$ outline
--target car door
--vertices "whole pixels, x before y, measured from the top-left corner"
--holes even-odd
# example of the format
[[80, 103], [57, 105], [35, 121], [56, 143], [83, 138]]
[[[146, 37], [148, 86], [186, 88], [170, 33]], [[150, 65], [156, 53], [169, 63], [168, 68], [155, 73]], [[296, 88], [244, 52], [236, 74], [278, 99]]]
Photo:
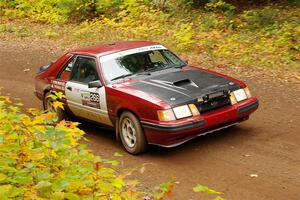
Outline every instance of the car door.
[[65, 86], [65, 93], [67, 101], [69, 108], [75, 116], [76, 116], [94, 121], [104, 124], [112, 126], [112, 123], [109, 118], [107, 110], [105, 87], [106, 86], [88, 88], [88, 84], [91, 82], [99, 81], [99, 85], [100, 83], [99, 74], [96, 60], [94, 57], [84, 56], [77, 56], [76, 60], [72, 68], [71, 75], [69, 80]]

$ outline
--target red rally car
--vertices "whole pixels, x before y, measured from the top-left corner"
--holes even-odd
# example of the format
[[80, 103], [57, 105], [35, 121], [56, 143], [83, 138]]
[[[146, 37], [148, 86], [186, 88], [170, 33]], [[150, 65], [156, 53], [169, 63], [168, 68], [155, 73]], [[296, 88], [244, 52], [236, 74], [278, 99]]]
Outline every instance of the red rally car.
[[114, 128], [124, 147], [130, 154], [138, 154], [144, 151], [149, 143], [167, 147], [172, 147], [183, 143], [198, 136], [235, 125], [249, 118], [249, 115], [257, 109], [259, 104], [257, 98], [252, 96], [247, 86], [244, 82], [222, 74], [198, 67], [190, 66], [162, 45], [158, 43], [146, 41], [137, 41], [133, 42], [121, 42], [87, 47], [67, 52], [55, 62], [41, 67], [36, 77], [35, 94], [43, 103], [44, 109], [53, 109], [53, 100], [48, 96], [54, 91], [65, 93], [65, 98], [60, 100], [64, 103], [65, 110], [58, 110], [58, 118], [63, 119], [66, 115], [70, 115], [100, 123]]

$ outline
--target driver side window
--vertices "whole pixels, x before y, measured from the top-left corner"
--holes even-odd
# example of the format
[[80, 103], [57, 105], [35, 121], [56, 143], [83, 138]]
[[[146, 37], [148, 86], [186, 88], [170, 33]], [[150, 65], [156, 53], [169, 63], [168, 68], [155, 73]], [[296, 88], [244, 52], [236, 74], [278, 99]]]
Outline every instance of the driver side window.
[[84, 83], [86, 84], [92, 81], [94, 81], [99, 80], [99, 76], [97, 71], [97, 67], [95, 59], [88, 57], [84, 57], [78, 56], [72, 70], [70, 80], [73, 81]]

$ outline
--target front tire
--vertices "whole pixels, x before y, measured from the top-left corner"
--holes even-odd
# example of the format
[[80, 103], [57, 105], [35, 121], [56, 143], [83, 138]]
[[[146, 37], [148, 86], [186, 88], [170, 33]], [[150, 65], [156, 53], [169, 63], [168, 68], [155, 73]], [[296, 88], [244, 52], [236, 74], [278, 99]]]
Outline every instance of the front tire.
[[119, 122], [119, 131], [122, 144], [126, 151], [134, 155], [142, 153], [146, 150], [147, 146], [147, 142], [141, 126], [139, 121], [135, 115], [130, 112], [126, 111], [121, 114], [121, 116]]
[[59, 122], [65, 119], [66, 118], [66, 114], [65, 111], [60, 108], [57, 108], [57, 110], [54, 109], [53, 104], [54, 100], [50, 97], [51, 93], [52, 92], [48, 92], [44, 95], [43, 104], [44, 111], [52, 112], [56, 113], [57, 117], [57, 119], [55, 119], [55, 122]]

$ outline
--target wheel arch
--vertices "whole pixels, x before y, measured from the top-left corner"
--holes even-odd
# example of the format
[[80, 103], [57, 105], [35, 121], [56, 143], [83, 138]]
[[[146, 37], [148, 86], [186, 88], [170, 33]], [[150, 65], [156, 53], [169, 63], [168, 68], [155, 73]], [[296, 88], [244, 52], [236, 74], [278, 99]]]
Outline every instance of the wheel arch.
[[115, 124], [116, 129], [115, 127], [116, 137], [117, 141], [120, 141], [120, 137], [119, 124], [119, 120], [123, 112], [127, 112], [125, 111], [132, 113], [140, 122], [140, 117], [138, 116], [136, 112], [131, 109], [123, 107], [121, 108], [119, 108], [116, 113], [117, 115], [116, 121]]
[[[131, 154], [136, 155], [142, 153], [146, 150], [148, 145], [148, 141], [143, 128], [141, 124], [141, 122], [140, 118], [137, 113], [130, 109], [129, 109], [123, 108], [125, 109], [119, 109], [117, 113], [118, 113], [118, 136], [117, 134], [118, 139], [126, 150], [128, 152]], [[136, 142], [132, 143], [132, 138], [128, 145], [128, 141], [124, 138], [127, 138], [121, 133], [122, 129], [119, 125], [122, 125], [122, 121], [121, 123], [122, 118], [124, 119], [129, 118], [130, 124], [131, 122], [133, 126], [135, 131], [135, 141]], [[126, 113], [124, 117], [123, 118], [121, 114], [125, 112]], [[132, 145], [134, 146], [129, 146]]]

